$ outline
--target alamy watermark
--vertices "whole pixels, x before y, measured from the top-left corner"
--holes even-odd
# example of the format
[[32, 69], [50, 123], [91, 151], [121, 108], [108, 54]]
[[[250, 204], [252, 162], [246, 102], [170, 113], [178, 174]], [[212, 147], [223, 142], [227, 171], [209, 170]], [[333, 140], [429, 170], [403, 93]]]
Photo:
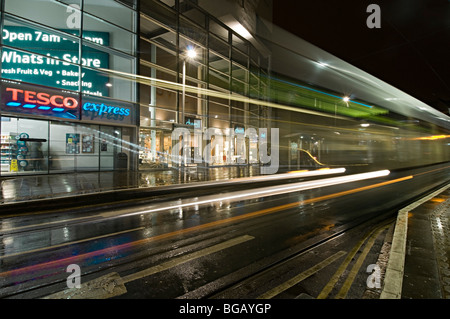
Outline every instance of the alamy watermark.
[[67, 278], [66, 282], [68, 289], [77, 288], [77, 289], [81, 288], [81, 269], [79, 265], [75, 264], [71, 264], [66, 268], [66, 272], [71, 273]]
[[371, 264], [367, 267], [366, 272], [370, 274], [366, 281], [367, 287], [371, 289], [376, 288], [378, 289], [381, 288], [381, 269], [379, 265], [375, 264]]
[[[201, 163], [214, 164], [215, 156], [212, 155], [213, 150], [219, 154], [225, 154], [227, 163], [231, 163], [232, 153], [231, 145], [234, 143], [237, 145], [242, 145], [247, 137], [251, 141], [257, 141], [258, 145], [257, 152], [258, 161], [262, 164], [260, 174], [273, 174], [277, 173], [279, 166], [279, 128], [270, 128], [270, 144], [268, 141], [268, 128], [259, 128], [258, 132], [255, 128], [248, 128], [237, 134], [233, 130], [229, 129], [223, 131], [217, 128], [208, 128], [203, 131], [199, 129], [195, 130], [192, 138], [190, 129], [179, 127], [172, 132], [172, 139], [175, 143], [172, 148], [171, 156], [174, 163], [179, 164]], [[203, 148], [203, 152], [190, 152], [191, 138], [199, 145], [207, 145]], [[239, 164], [245, 163], [245, 159], [239, 157], [236, 162]], [[229, 145], [226, 151], [223, 145]]]
[[368, 28], [372, 29], [377, 28], [381, 28], [381, 9], [379, 5], [375, 4], [371, 4], [367, 7], [366, 11], [367, 13], [371, 13], [368, 17], [366, 21], [366, 24]]

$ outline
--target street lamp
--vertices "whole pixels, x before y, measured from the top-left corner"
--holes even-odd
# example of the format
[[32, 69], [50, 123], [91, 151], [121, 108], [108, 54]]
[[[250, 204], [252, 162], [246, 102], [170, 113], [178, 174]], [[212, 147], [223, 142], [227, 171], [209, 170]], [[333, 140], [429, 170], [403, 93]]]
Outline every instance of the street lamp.
[[[184, 125], [186, 124], [185, 117], [185, 99], [186, 77], [186, 61], [188, 60], [192, 60], [196, 58], [197, 54], [196, 50], [192, 46], [188, 46], [187, 49], [184, 54], [183, 60], [182, 81], [182, 105], [181, 124]], [[183, 152], [184, 162], [186, 165], [187, 157], [187, 151], [185, 142], [183, 137]]]
[[182, 113], [181, 118], [182, 124], [185, 124], [185, 96], [186, 76], [186, 61], [195, 59], [197, 57], [197, 53], [194, 47], [190, 46], [189, 45], [185, 53], [185, 57], [183, 60], [182, 82]]

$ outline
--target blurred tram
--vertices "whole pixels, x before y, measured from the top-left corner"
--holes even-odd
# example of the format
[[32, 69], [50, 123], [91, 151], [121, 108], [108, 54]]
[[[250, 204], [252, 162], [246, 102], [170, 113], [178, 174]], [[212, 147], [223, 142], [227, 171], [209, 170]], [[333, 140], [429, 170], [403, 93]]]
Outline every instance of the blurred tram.
[[[259, 115], [263, 114], [266, 119], [262, 124], [266, 127], [279, 128], [280, 144], [280, 169], [295, 169], [340, 166], [358, 168], [362, 170], [404, 168], [446, 162], [450, 160], [450, 117], [406, 93], [298, 37], [273, 25], [271, 31], [257, 36], [256, 40], [270, 52], [271, 73], [262, 77], [263, 90], [253, 94], [252, 98], [268, 101], [280, 106], [265, 110], [261, 107], [257, 110]], [[412, 68], [410, 77], [415, 75]]]
[[331, 125], [321, 117], [301, 114], [291, 114], [289, 124], [277, 125], [277, 119], [273, 121], [272, 126], [280, 128], [280, 168], [289, 170], [310, 169], [325, 167], [344, 167], [362, 170], [407, 168], [445, 162], [450, 160], [450, 132], [446, 129], [425, 121], [399, 120], [397, 125], [388, 125], [371, 121], [355, 119], [340, 119], [336, 125]]

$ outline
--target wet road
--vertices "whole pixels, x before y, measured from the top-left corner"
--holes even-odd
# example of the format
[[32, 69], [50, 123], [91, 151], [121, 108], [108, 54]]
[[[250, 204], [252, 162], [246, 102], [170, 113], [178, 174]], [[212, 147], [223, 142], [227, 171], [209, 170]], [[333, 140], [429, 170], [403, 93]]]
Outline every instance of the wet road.
[[[378, 257], [384, 237], [392, 225], [394, 212], [417, 196], [448, 181], [450, 171], [446, 164], [411, 170], [405, 170], [378, 177], [368, 177], [360, 181], [338, 180], [349, 175], [341, 174], [281, 181], [282, 189], [272, 183], [228, 185], [219, 191], [203, 187], [189, 192], [189, 196], [179, 193], [140, 202], [129, 202], [106, 205], [87, 205], [76, 208], [5, 216], [0, 219], [0, 297], [7, 298], [266, 298], [295, 298], [299, 296], [310, 296], [316, 298], [360, 298], [366, 292], [367, 266], [374, 263]], [[68, 289], [68, 285], [78, 284], [76, 273], [67, 272], [69, 264], [81, 271], [81, 288]], [[349, 272], [348, 280], [339, 280], [344, 265], [355, 270]]]

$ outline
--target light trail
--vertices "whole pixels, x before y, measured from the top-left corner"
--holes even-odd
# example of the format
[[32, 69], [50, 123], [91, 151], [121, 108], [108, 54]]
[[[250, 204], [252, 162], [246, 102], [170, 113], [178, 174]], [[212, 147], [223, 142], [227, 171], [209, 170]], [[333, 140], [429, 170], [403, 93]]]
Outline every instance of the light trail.
[[[254, 190], [238, 191], [225, 194], [213, 195], [201, 197], [200, 199], [188, 200], [181, 200], [182, 203], [171, 205], [161, 205], [135, 212], [127, 213], [123, 211], [119, 211], [102, 214], [103, 217], [124, 216], [128, 216], [145, 214], [168, 210], [188, 208], [193, 206], [208, 205], [219, 202], [232, 202], [277, 195], [301, 191], [336, 185], [369, 179], [386, 176], [390, 174], [390, 170], [382, 170], [380, 171], [357, 174], [311, 181], [301, 182], [297, 183], [258, 188]], [[330, 170], [322, 170], [318, 172], [327, 172]], [[299, 174], [304, 174], [300, 172]]]
[[[46, 270], [50, 268], [57, 268], [61, 271], [64, 271], [66, 266], [73, 263], [79, 263], [87, 259], [102, 256], [108, 260], [108, 256], [111, 254], [117, 255], [119, 251], [138, 247], [153, 242], [174, 237], [229, 224], [286, 210], [301, 206], [335, 198], [360, 192], [412, 179], [412, 175], [401, 178], [370, 185], [345, 191], [322, 196], [268, 208], [253, 212], [195, 226], [138, 240], [93, 251], [78, 255], [15, 269], [0, 273], [0, 277], [5, 278], [24, 274], [34, 272], [34, 273]], [[385, 176], [390, 171], [380, 171], [371, 173], [355, 174], [361, 179], [365, 174], [365, 178], [373, 178], [378, 175]], [[349, 176], [350, 178], [355, 179], [356, 176]]]

